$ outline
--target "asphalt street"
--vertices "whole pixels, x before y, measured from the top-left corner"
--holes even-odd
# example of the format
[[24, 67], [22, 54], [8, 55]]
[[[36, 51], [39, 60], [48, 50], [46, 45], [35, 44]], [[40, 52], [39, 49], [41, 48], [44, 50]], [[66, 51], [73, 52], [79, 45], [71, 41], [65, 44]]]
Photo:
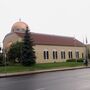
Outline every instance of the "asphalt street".
[[46, 73], [34, 74], [26, 76], [13, 77], [5, 78], [0, 78], [0, 90], [90, 90], [90, 70], [88, 67], [87, 69], [83, 69], [73, 70], [66, 71], [50, 72]]

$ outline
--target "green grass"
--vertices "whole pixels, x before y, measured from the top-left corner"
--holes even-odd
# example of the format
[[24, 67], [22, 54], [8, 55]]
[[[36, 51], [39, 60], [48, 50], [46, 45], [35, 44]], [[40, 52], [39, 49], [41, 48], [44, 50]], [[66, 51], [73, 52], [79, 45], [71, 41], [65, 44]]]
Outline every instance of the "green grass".
[[80, 62], [61, 62], [59, 63], [51, 63], [41, 64], [37, 64], [33, 66], [29, 67], [26, 67], [21, 65], [7, 66], [1, 66], [0, 69], [0, 73], [8, 73], [6, 72], [11, 73], [16, 72], [29, 71], [39, 70], [48, 69], [59, 68], [72, 67], [81, 66], [84, 64]]

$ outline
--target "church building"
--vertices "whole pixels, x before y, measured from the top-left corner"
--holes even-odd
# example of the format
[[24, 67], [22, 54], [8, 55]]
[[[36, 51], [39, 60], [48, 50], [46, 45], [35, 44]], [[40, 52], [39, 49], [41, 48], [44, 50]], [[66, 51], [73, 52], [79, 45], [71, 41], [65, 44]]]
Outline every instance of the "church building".
[[[35, 49], [36, 61], [36, 63], [44, 63], [59, 62], [64, 62], [68, 59], [77, 59], [84, 58], [85, 56], [85, 45], [81, 42], [73, 37], [69, 37], [63, 36], [54, 35], [44, 34], [31, 32], [31, 36], [34, 42], [35, 46], [32, 47]], [[11, 29], [11, 32], [6, 35], [3, 41], [3, 47], [4, 49], [8, 49], [12, 43], [14, 43], [18, 41], [20, 41], [18, 42], [22, 41], [26, 28], [27, 27], [29, 27], [25, 22], [19, 21], [15, 23], [14, 23]]]

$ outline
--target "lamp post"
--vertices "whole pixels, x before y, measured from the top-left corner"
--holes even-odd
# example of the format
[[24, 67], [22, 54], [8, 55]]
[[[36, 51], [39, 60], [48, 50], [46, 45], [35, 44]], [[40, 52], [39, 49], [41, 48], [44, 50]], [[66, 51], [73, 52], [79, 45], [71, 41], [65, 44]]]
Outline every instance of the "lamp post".
[[77, 57], [76, 46], [77, 46], [76, 43], [77, 45], [76, 40], [74, 35], [74, 41], [75, 53], [75, 58], [77, 63]]
[[88, 53], [87, 42], [87, 37], [86, 40], [86, 56], [85, 65], [88, 66]]
[[0, 54], [2, 52], [1, 41], [0, 43]]
[[88, 55], [87, 44], [86, 46], [86, 54], [85, 65], [88, 66]]

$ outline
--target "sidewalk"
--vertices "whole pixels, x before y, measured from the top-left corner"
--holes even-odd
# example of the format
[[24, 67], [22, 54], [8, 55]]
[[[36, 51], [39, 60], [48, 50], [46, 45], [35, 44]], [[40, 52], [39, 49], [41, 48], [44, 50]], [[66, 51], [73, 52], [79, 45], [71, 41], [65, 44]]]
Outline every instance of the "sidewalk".
[[65, 68], [51, 69], [42, 70], [30, 71], [21, 72], [11, 73], [0, 74], [0, 78], [13, 77], [17, 76], [21, 76], [33, 74], [37, 74], [41, 73], [50, 72], [61, 71], [74, 70], [79, 69], [90, 68], [90, 66], [85, 67], [87, 66], [81, 66], [79, 67], [73, 67]]

